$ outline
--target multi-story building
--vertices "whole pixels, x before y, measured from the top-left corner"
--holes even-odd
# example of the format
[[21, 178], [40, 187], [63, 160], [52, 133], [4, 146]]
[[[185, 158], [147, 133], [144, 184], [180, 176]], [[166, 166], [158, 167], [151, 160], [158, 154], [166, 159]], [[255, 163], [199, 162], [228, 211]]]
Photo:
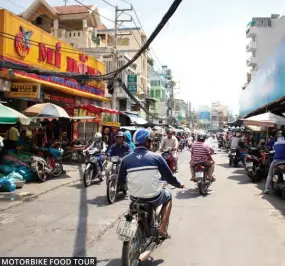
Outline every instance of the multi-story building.
[[174, 106], [175, 110], [174, 113], [174, 117], [176, 117], [179, 122], [186, 122], [186, 119], [188, 115], [188, 103], [182, 99], [174, 99]]
[[267, 61], [282, 38], [285, 34], [285, 16], [284, 16], [274, 14], [269, 17], [255, 17], [248, 23], [246, 31], [246, 36], [249, 40], [246, 46], [246, 51], [249, 55], [247, 59], [246, 63], [249, 68], [249, 72], [247, 74], [247, 84], [254, 77], [258, 69]]
[[[119, 29], [118, 32], [119, 37], [118, 41], [117, 46], [119, 53], [125, 54], [131, 58], [135, 55], [144, 44], [147, 39], [146, 34], [139, 28], [131, 28], [127, 29]], [[138, 85], [137, 94], [139, 96], [148, 94], [148, 78], [147, 80], [148, 72], [148, 64], [147, 59], [148, 53], [146, 52], [135, 61], [136, 67], [137, 81]], [[114, 44], [114, 29], [103, 29], [97, 29], [97, 35], [99, 39], [99, 47], [113, 48]]]
[[155, 109], [155, 113], [159, 116], [162, 117], [166, 117], [168, 105], [167, 104], [169, 97], [169, 93], [167, 87], [169, 81], [166, 78], [164, 73], [160, 73], [151, 68], [149, 73], [151, 89], [150, 87], [150, 94], [152, 98], [156, 99]]
[[70, 43], [74, 48], [88, 48], [97, 46], [96, 31], [102, 27], [98, 9], [94, 6], [84, 6], [78, 5], [62, 6], [52, 7], [44, 0], [35, 0], [20, 16], [26, 20], [63, 41]]
[[223, 105], [219, 102], [214, 102], [212, 103], [211, 112], [211, 128], [216, 130], [220, 128], [223, 128], [224, 124], [228, 123], [228, 106], [224, 105]]

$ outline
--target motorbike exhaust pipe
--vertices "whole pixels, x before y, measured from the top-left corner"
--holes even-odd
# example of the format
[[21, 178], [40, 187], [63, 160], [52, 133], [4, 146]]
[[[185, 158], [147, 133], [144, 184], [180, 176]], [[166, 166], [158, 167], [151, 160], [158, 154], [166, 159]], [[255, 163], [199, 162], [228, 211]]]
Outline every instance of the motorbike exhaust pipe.
[[154, 243], [150, 244], [150, 245], [147, 250], [140, 254], [139, 259], [140, 262], [142, 262], [146, 260], [155, 249], [156, 248], [156, 244]]

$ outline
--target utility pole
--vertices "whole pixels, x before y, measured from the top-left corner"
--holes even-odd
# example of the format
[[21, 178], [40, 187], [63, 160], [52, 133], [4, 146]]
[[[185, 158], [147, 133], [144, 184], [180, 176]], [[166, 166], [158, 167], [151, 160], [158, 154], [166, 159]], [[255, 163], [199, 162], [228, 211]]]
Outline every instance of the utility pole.
[[175, 107], [174, 92], [174, 85], [172, 80], [170, 84], [171, 84], [171, 116], [174, 117], [175, 111]]
[[[118, 30], [119, 26], [124, 22], [132, 22], [132, 19], [128, 20], [119, 20], [120, 15], [124, 12], [127, 11], [132, 11], [132, 9], [119, 9], [118, 6], [115, 6], [115, 14], [114, 33], [114, 37], [113, 56], [113, 70], [114, 72], [117, 68], [118, 70], [118, 57], [119, 59], [118, 52]], [[112, 109], [117, 110], [120, 108], [118, 107], [117, 106], [117, 95], [120, 85], [116, 78], [114, 81], [113, 87], [112, 104]], [[116, 122], [117, 120], [117, 115], [113, 113], [112, 118], [113, 122]]]

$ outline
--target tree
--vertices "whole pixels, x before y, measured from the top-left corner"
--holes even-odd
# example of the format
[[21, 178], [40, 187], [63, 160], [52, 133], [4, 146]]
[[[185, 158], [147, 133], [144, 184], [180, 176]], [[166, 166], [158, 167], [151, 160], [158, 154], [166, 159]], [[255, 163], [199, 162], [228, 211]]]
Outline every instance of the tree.
[[148, 57], [147, 59], [147, 63], [151, 66], [153, 67], [154, 65], [154, 60], [152, 58]]

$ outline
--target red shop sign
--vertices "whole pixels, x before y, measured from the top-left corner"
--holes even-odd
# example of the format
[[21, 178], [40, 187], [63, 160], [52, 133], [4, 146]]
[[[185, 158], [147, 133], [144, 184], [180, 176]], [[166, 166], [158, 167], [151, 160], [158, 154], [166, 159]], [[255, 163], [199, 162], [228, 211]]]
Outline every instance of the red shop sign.
[[44, 94], [44, 102], [49, 102], [62, 105], [75, 105], [75, 97], [63, 94], [47, 91], [45, 91]]

